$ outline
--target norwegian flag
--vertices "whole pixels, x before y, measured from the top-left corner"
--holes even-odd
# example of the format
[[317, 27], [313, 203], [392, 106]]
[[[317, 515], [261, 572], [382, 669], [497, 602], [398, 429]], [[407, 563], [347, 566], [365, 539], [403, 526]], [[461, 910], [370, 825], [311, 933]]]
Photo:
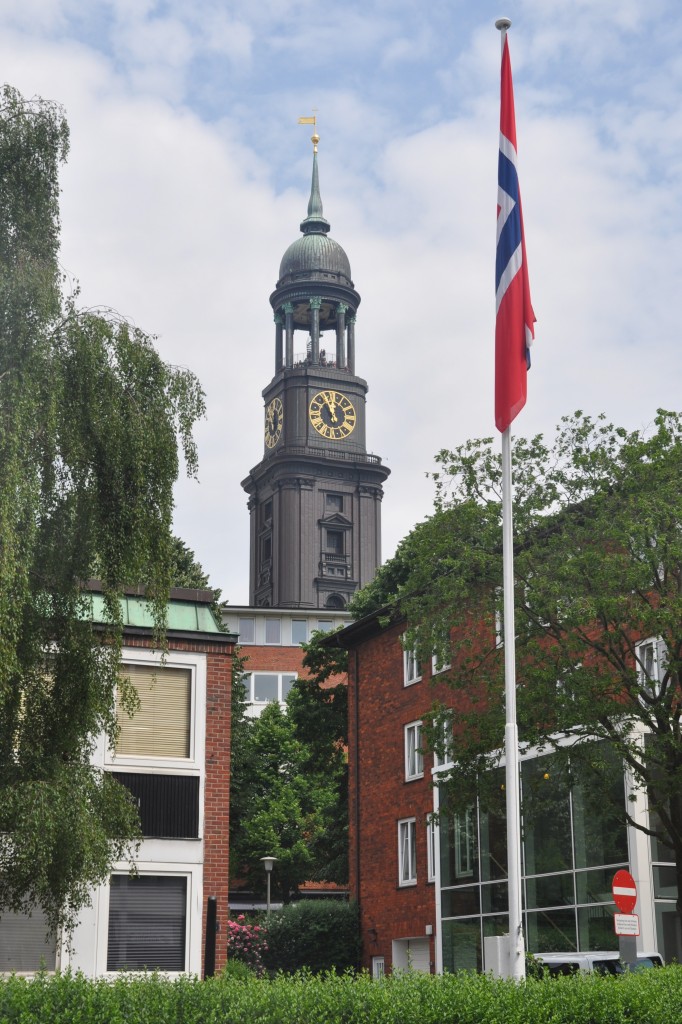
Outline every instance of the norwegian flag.
[[496, 262], [495, 406], [496, 427], [503, 433], [526, 403], [527, 371], [530, 367], [530, 349], [534, 336], [535, 316], [531, 305], [520, 193], [517, 172], [517, 152], [513, 87], [508, 42], [505, 36], [502, 58], [501, 81], [500, 144], [498, 176], [497, 239]]

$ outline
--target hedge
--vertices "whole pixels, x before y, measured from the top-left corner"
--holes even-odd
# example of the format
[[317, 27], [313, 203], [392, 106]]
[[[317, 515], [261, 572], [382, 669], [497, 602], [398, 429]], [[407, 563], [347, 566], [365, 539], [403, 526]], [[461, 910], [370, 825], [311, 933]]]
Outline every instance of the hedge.
[[264, 922], [266, 928], [267, 950], [262, 954], [266, 969], [272, 973], [279, 971], [293, 972], [302, 968], [308, 968], [314, 973], [333, 970], [340, 972], [358, 967], [360, 960], [359, 914], [357, 904], [331, 900], [304, 900], [273, 912]]
[[314, 976], [307, 972], [264, 980], [251, 977], [240, 979], [217, 977], [203, 982], [189, 977], [170, 982], [156, 975], [91, 981], [80, 975], [43, 976], [31, 981], [13, 976], [0, 982], [0, 1024], [230, 1024], [484, 1024], [679, 1024], [682, 1019], [682, 967], [674, 966], [618, 977], [590, 975], [526, 981], [521, 985], [471, 973], [437, 977], [414, 973], [371, 980], [367, 974]]

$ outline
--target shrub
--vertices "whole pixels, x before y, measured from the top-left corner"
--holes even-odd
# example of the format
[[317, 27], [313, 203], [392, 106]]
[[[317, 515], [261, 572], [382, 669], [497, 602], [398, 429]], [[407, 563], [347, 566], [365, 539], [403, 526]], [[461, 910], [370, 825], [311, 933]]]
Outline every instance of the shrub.
[[330, 970], [341, 972], [359, 967], [360, 951], [358, 905], [338, 901], [325, 900], [321, 901], [304, 901], [286, 906], [271, 914], [267, 924], [268, 940], [268, 949], [264, 956], [265, 965], [271, 972], [280, 971], [292, 972], [304, 967], [315, 973]]
[[237, 959], [232, 958], [228, 960], [222, 972], [222, 977], [229, 980], [247, 981], [259, 976], [258, 973], [251, 967], [247, 964]]
[[80, 975], [42, 975], [31, 981], [16, 976], [0, 980], [0, 1024], [210, 1024], [387, 1024], [600, 1024], [679, 1024], [682, 1019], [682, 967], [673, 966], [614, 977], [590, 975], [529, 980], [523, 985], [469, 972], [439, 977], [412, 972], [373, 981], [367, 974], [312, 976], [309, 972], [281, 975], [272, 980], [247, 976], [239, 979], [222, 975], [202, 981], [190, 976], [171, 981], [156, 975], [122, 975], [115, 980], [89, 980]]
[[247, 923], [244, 914], [239, 914], [237, 920], [228, 920], [228, 960], [237, 961], [247, 966], [259, 976], [264, 973], [263, 955], [267, 952], [266, 929], [258, 924]]

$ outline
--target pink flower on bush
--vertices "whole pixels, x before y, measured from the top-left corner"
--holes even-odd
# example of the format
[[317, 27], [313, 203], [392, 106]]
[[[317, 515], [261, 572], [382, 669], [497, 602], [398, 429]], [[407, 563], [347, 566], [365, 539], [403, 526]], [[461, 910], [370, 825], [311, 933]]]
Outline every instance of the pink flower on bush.
[[267, 932], [262, 926], [248, 924], [244, 914], [239, 914], [236, 919], [228, 921], [228, 958], [233, 958], [248, 965], [260, 975], [264, 973], [264, 967], [262, 959], [262, 952], [268, 948], [265, 938]]

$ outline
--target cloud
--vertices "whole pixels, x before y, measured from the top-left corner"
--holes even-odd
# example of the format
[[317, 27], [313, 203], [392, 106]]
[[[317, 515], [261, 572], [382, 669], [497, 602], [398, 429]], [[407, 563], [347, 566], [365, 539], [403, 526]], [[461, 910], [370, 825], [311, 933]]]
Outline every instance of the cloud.
[[[493, 432], [494, 260], [499, 54], [492, 13], [458, 5], [454, 28], [444, 35], [451, 5], [437, 4], [426, 12], [406, 3], [330, 8], [268, 0], [264, 3], [131, 4], [118, 1], [92, 9], [77, 3], [50, 3], [42, 29], [20, 31], [16, 15], [0, 7], [0, 53], [6, 78], [28, 95], [41, 94], [65, 103], [72, 131], [72, 153], [63, 175], [63, 264], [82, 284], [83, 303], [111, 305], [154, 334], [162, 357], [196, 371], [207, 391], [208, 419], [199, 427], [200, 483], [178, 483], [176, 527], [232, 603], [246, 602], [248, 585], [248, 512], [240, 482], [262, 456], [262, 391], [274, 371], [274, 328], [269, 301], [282, 257], [305, 213], [310, 179], [310, 134], [294, 124], [313, 105], [320, 107], [322, 197], [334, 238], [347, 250], [361, 302], [357, 326], [358, 372], [368, 380], [367, 445], [391, 466], [383, 508], [384, 554], [431, 508], [432, 486], [426, 475], [438, 450]], [[560, 15], [527, 0], [512, 31], [521, 175], [532, 290], [538, 321], [528, 405], [515, 424], [524, 435], [551, 429], [561, 415], [579, 407], [633, 427], [651, 420], [657, 405], [679, 408], [680, 353], [675, 299], [680, 279], [682, 117], [675, 101], [682, 74], [673, 24], [654, 66], [649, 51], [664, 14], [648, 26], [645, 3], [629, 0], [621, 22], [605, 3], [567, 5]], [[622, 80], [623, 61], [633, 73]], [[419, 42], [433, 40], [430, 54]]]

